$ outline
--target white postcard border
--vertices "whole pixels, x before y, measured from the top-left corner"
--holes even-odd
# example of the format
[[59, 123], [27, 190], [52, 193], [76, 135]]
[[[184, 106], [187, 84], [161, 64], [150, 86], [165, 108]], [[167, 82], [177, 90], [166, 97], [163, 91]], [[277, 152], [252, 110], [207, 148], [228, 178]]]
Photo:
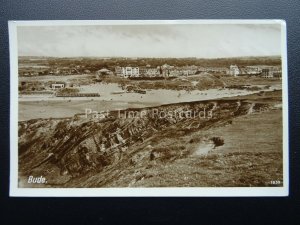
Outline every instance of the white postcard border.
[[[150, 197], [169, 196], [179, 196], [189, 197], [204, 196], [208, 197], [245, 196], [288, 196], [289, 192], [289, 156], [288, 121], [288, 100], [287, 55], [286, 30], [286, 23], [282, 20], [104, 20], [100, 21], [92, 20], [55, 20], [53, 21], [9, 21], [9, 40], [10, 62], [10, 196], [37, 197], [124, 197], [128, 196], [137, 197], [146, 196]], [[159, 188], [19, 188], [18, 185], [18, 74], [18, 65], [17, 26], [54, 26], [103, 25], [142, 25], [187, 24], [273, 24], [275, 23], [281, 24], [281, 45], [282, 69], [283, 117], [283, 187], [232, 187], [228, 188], [220, 187], [209, 187]]]

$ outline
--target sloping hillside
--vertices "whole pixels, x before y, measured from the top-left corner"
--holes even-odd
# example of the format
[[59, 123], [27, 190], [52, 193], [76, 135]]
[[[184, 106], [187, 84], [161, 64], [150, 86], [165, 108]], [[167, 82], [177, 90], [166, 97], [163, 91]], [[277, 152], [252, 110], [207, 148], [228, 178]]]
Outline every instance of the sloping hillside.
[[[119, 112], [113, 111], [105, 118], [86, 118], [82, 114], [71, 118], [53, 119], [38, 119], [19, 122], [19, 172], [20, 178], [19, 187], [106, 187], [115, 186], [119, 187], [146, 186], [267, 186], [267, 179], [282, 177], [282, 152], [251, 152], [251, 148], [245, 152], [224, 154], [215, 151], [227, 142], [222, 135], [215, 135], [206, 131], [226, 126], [235, 126], [235, 119], [254, 114], [265, 115], [274, 110], [280, 114], [281, 109], [275, 109], [273, 104], [243, 99], [236, 100], [232, 99], [174, 104], [152, 108], [138, 109], [130, 109]], [[257, 173], [262, 173], [260, 178], [245, 180], [239, 180], [238, 176], [244, 175], [249, 167], [253, 168]], [[32, 176], [46, 176], [47, 184], [27, 184], [27, 177]], [[231, 171], [231, 176], [222, 178], [226, 172]], [[177, 112], [176, 116], [170, 116], [169, 112]], [[127, 115], [134, 111], [134, 118]], [[265, 131], [261, 130], [258, 134]]]

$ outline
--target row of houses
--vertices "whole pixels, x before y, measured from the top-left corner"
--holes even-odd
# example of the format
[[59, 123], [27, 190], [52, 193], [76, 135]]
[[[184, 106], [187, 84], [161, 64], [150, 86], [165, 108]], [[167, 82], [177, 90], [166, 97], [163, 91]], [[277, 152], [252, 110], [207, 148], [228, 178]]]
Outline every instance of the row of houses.
[[158, 77], [156, 76], [168, 77], [185, 76], [194, 75], [197, 73], [207, 72], [208, 73], [220, 73], [228, 75], [235, 76], [233, 77], [244, 75], [253, 75], [260, 76], [264, 78], [277, 78], [281, 79], [281, 66], [270, 66], [262, 65], [239, 67], [236, 65], [232, 65], [228, 68], [224, 67], [198, 67], [193, 65], [191, 66], [176, 67], [165, 64], [157, 67], [152, 67], [149, 65], [141, 67], [134, 67], [130, 66], [124, 67], [115, 67], [115, 74], [121, 77], [127, 78], [130, 77]]
[[[178, 67], [165, 64], [161, 66], [154, 67], [150, 65], [142, 66], [129, 66], [123, 67], [117, 66], [114, 71], [104, 68], [97, 71], [96, 74], [99, 79], [103, 75], [111, 75], [115, 74], [121, 77], [127, 78], [132, 77], [173, 77], [194, 75], [197, 73], [213, 73], [224, 74], [234, 76], [249, 75], [260, 76], [264, 78], [276, 78], [281, 79], [281, 75], [282, 71], [280, 66], [272, 66], [262, 65], [246, 66], [240, 67], [236, 65], [230, 65], [229, 68], [225, 67], [202, 67], [193, 65]], [[82, 73], [90, 75], [91, 71], [86, 69], [82, 71], [81, 68], [59, 67], [61, 68], [49, 69], [42, 71], [37, 69], [33, 70], [27, 68], [23, 70], [19, 70], [19, 75], [24, 76], [52, 75], [61, 75], [82, 74]]]
[[282, 71], [280, 66], [270, 66], [264, 65], [252, 66], [248, 66], [240, 68], [236, 65], [231, 65], [229, 70], [229, 74], [236, 77], [236, 76], [245, 75], [252, 75], [259, 76], [265, 78], [272, 78], [281, 79], [282, 77]]
[[197, 66], [191, 66], [177, 67], [166, 64], [163, 64], [165, 65], [154, 67], [153, 67], [149, 65], [138, 67], [126, 66], [128, 67], [121, 67], [119, 66], [115, 67], [115, 74], [122, 77], [126, 78], [131, 77], [158, 77], [156, 76], [165, 77], [172, 77], [184, 75], [189, 76], [187, 75], [192, 75], [196, 74], [197, 71], [199, 71]]

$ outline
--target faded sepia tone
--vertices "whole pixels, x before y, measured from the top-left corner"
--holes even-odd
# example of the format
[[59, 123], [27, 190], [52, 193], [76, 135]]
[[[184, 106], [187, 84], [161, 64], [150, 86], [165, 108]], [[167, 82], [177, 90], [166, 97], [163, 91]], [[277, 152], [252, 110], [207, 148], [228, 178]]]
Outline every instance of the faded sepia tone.
[[250, 187], [283, 186], [283, 166], [282, 71], [281, 24], [275, 24], [167, 24], [161, 25], [107, 25], [77, 26], [20, 26], [17, 31], [18, 51], [18, 155], [19, 177], [18, 184], [20, 188], [95, 187]]

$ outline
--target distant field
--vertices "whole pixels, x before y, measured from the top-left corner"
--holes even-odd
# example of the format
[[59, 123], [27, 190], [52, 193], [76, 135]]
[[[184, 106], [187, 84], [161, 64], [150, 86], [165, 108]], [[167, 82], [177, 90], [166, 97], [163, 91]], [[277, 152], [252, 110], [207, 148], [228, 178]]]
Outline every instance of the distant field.
[[238, 77], [226, 76], [220, 76], [220, 80], [229, 86], [230, 85], [264, 85], [281, 84], [282, 82], [282, 80], [276, 79], [270, 79], [258, 77], [254, 77], [242, 76]]

